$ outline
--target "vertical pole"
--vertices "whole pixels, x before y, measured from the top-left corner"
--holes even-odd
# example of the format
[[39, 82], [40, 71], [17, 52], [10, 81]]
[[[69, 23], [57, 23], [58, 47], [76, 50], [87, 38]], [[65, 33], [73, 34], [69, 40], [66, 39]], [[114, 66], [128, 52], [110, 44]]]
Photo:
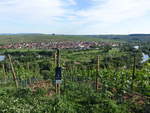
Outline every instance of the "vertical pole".
[[[60, 51], [61, 50], [57, 49], [57, 55], [56, 66], [57, 68], [60, 67]], [[56, 93], [60, 94], [60, 83], [56, 83], [56, 87], [55, 85], [56, 89]]]
[[56, 64], [57, 62], [57, 67], [60, 67], [60, 51], [61, 50], [57, 49], [57, 59]]
[[8, 56], [10, 63], [13, 75], [13, 78], [15, 82], [16, 88], [18, 88], [18, 81], [17, 80], [15, 71], [12, 63], [11, 56], [9, 54]]
[[5, 66], [6, 65], [2, 64], [3, 72], [5, 83], [6, 81], [6, 75]]
[[97, 62], [96, 75], [96, 91], [98, 91], [98, 81], [99, 69], [99, 56], [97, 56]]
[[57, 61], [57, 53], [55, 51], [54, 56], [54, 64], [56, 67], [56, 61], [57, 63], [56, 59]]
[[27, 69], [29, 72], [30, 69], [29, 62], [27, 62]]
[[131, 90], [133, 90], [134, 84], [135, 75], [136, 65], [136, 57], [134, 53], [134, 60], [133, 67], [132, 80], [131, 86]]

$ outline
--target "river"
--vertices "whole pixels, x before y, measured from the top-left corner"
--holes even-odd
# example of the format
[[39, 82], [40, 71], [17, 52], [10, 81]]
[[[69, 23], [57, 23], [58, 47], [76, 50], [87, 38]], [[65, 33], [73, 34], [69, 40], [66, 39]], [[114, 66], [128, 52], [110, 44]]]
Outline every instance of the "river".
[[142, 52], [143, 58], [142, 63], [148, 60], [149, 58], [149, 56], [147, 54], [143, 53]]
[[[148, 55], [144, 53], [142, 53], [143, 57], [142, 58], [142, 63], [148, 60], [149, 59], [149, 55]], [[139, 49], [139, 46], [134, 46], [135, 49]]]
[[6, 58], [5, 57], [4, 55], [0, 55], [0, 61], [2, 61]]

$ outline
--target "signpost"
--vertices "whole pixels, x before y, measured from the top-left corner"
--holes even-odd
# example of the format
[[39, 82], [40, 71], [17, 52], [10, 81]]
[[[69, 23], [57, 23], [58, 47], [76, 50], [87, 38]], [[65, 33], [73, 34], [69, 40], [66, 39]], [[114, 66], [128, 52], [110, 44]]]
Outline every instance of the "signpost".
[[56, 93], [60, 94], [60, 85], [62, 81], [61, 82], [62, 76], [62, 68], [60, 66], [60, 51], [61, 50], [57, 49], [57, 60], [56, 61], [57, 65], [56, 63], [55, 76], [55, 83], [56, 87], [55, 85], [56, 91]]
[[55, 80], [61, 80], [61, 71], [62, 71], [61, 67], [56, 67], [55, 74]]

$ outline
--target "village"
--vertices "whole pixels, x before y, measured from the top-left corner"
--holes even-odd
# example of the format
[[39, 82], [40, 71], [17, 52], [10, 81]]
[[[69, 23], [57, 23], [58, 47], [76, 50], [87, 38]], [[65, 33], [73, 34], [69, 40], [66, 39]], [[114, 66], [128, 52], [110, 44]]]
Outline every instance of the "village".
[[99, 47], [107, 45], [115, 47], [116, 46], [118, 46], [118, 43], [108, 42], [100, 42], [90, 41], [92, 42], [84, 41], [64, 41], [60, 42], [55, 41], [51, 42], [26, 42], [18, 43], [10, 44], [2, 45], [1, 44], [0, 49], [53, 49], [57, 48], [64, 49], [87, 49]]

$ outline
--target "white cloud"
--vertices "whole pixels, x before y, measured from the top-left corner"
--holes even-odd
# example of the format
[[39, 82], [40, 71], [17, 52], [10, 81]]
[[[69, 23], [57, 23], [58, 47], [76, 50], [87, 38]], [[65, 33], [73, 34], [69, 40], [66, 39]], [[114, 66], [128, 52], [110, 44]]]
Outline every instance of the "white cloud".
[[74, 0], [68, 0], [69, 4], [72, 5], [77, 5], [76, 1]]
[[[13, 23], [21, 22], [19, 23], [30, 24], [40, 24], [39, 28], [42, 23], [42, 26], [46, 25], [51, 27], [55, 27], [54, 29], [59, 32], [62, 30], [62, 32], [67, 33], [99, 33], [99, 31], [104, 31], [105, 33], [104, 28], [105, 29], [107, 33], [107, 30], [110, 26], [113, 32], [113, 26], [116, 26], [116, 24], [120, 24], [132, 20], [137, 20], [137, 18], [140, 18], [149, 13], [150, 9], [150, 1], [148, 0], [90, 0], [92, 5], [88, 8], [90, 9], [78, 8], [81, 10], [76, 10], [73, 8], [77, 7], [80, 2], [75, 0], [0, 0], [0, 13], [1, 17], [0, 20], [7, 20], [15, 22]], [[118, 32], [120, 30], [121, 32], [120, 28], [118, 28]], [[135, 30], [133, 31], [136, 31], [136, 27]], [[86, 2], [85, 5], [87, 5]]]
[[[82, 17], [80, 20], [76, 21], [73, 22], [76, 27], [78, 23], [80, 28], [82, 27], [82, 29], [80, 29], [80, 33], [90, 33], [88, 32], [94, 33], [98, 33], [101, 31], [105, 31], [102, 29], [105, 29], [107, 34], [107, 29], [112, 28], [116, 26], [116, 24], [120, 24], [126, 22], [130, 22], [128, 21], [135, 20], [136, 22], [137, 18], [145, 17], [144, 16], [149, 13], [150, 9], [150, 1], [148, 0], [104, 0], [91, 0], [96, 3], [92, 8], [85, 10], [81, 10], [77, 12], [75, 12], [75, 15], [77, 15], [77, 17]], [[121, 30], [119, 29], [123, 29], [126, 30], [124, 28], [118, 28], [118, 32]], [[136, 27], [134, 31], [136, 31], [137, 28]], [[124, 31], [127, 32], [131, 32], [129, 31]], [[83, 24], [83, 26], [80, 25]]]
[[0, 14], [2, 18], [5, 17], [20, 20], [28, 21], [32, 23], [36, 22], [51, 23], [52, 23], [55, 17], [59, 16], [63, 16], [65, 13], [65, 9], [63, 7], [63, 2], [60, 1], [62, 0], [10, 0], [12, 1], [0, 2]]
[[150, 11], [150, 1], [146, 0], [108, 0], [104, 2], [103, 3], [103, 4], [100, 2], [91, 9], [87, 10], [80, 11], [78, 12], [79, 16], [83, 16], [83, 17], [87, 18], [88, 22], [90, 19], [91, 21], [106, 22], [110, 23], [123, 21], [123, 20], [132, 18], [136, 18], [145, 14], [149, 11]]

